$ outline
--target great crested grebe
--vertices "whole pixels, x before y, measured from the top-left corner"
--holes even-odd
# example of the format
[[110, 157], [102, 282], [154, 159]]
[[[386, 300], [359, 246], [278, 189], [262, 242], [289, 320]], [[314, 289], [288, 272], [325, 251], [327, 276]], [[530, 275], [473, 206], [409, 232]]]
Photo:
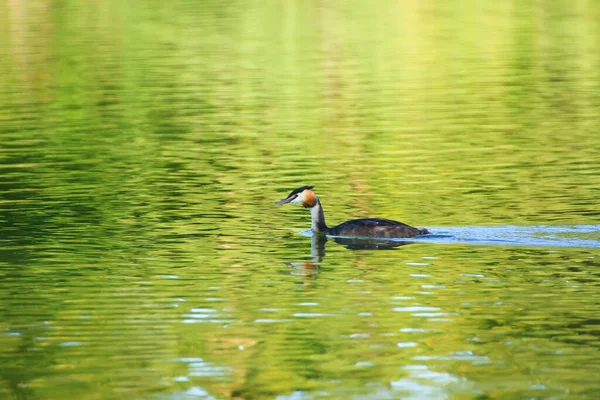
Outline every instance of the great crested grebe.
[[429, 230], [415, 228], [400, 222], [388, 219], [372, 218], [367, 218], [351, 220], [330, 228], [326, 224], [322, 207], [318, 198], [312, 190], [313, 186], [304, 186], [294, 190], [284, 199], [274, 204], [277, 206], [289, 203], [301, 204], [306, 208], [310, 208], [312, 220], [312, 224], [311, 228], [313, 232], [334, 236], [381, 238], [408, 238], [421, 235], [429, 234]]

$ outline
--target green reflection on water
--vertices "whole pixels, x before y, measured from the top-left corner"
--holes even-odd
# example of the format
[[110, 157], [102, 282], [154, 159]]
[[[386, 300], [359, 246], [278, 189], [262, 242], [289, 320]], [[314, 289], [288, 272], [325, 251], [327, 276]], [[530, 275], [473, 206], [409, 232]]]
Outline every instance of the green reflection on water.
[[434, 397], [592, 397], [597, 394], [597, 332], [592, 328], [597, 314], [597, 249], [565, 249], [453, 246], [413, 244], [390, 251], [350, 251], [330, 241], [321, 260], [310, 254], [310, 239], [295, 234], [309, 226], [306, 210], [276, 210], [271, 203], [301, 184], [314, 184], [332, 225], [353, 217], [380, 216], [420, 226], [594, 224], [599, 214], [600, 78], [598, 7], [587, 1], [539, 3], [417, 2], [364, 2], [145, 2], [61, 3], [15, 1], [0, 5], [0, 43], [6, 55], [0, 63], [0, 274], [0, 330], [0, 394], [12, 398], [109, 398], [166, 396], [199, 387], [218, 397], [265, 398], [301, 391], [343, 398], [361, 394], [391, 398], [427, 393]]

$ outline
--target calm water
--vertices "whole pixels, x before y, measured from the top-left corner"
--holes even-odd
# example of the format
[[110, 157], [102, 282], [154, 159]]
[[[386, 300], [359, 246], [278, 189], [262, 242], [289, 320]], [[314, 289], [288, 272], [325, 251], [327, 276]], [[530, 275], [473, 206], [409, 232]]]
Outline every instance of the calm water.
[[[0, 398], [5, 399], [545, 399], [600, 398], [600, 10], [595, 1], [506, 2], [464, 1], [237, 1], [105, 1], [99, 2], [10, 0], [0, 4]], [[331, 239], [326, 242], [302, 233], [310, 226], [310, 214], [300, 207], [272, 207], [273, 203], [304, 184], [314, 184], [331, 225], [355, 217], [379, 216], [430, 228], [434, 235], [394, 247]]]

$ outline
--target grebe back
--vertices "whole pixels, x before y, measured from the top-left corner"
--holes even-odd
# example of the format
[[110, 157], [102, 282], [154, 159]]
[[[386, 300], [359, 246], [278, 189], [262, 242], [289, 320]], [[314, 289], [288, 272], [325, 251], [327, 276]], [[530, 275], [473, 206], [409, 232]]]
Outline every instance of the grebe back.
[[377, 238], [407, 238], [422, 235], [431, 233], [425, 229], [416, 228], [394, 220], [375, 218], [367, 218], [350, 220], [330, 228], [326, 224], [323, 209], [318, 198], [312, 190], [313, 186], [304, 186], [294, 190], [284, 199], [276, 203], [277, 206], [289, 203], [301, 204], [306, 208], [310, 208], [312, 220], [311, 228], [313, 232], [334, 236], [362, 237]]

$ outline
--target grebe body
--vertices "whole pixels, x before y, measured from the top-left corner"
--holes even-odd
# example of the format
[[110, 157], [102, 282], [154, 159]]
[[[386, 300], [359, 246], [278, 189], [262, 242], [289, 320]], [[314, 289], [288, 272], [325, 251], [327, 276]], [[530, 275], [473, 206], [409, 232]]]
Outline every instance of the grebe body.
[[416, 228], [394, 220], [375, 218], [366, 218], [347, 221], [331, 228], [326, 225], [323, 209], [318, 198], [312, 190], [313, 186], [304, 186], [294, 190], [285, 198], [274, 205], [281, 205], [289, 203], [301, 204], [306, 208], [310, 208], [312, 220], [311, 228], [314, 233], [322, 233], [332, 236], [359, 237], [378, 238], [409, 238], [430, 233], [425, 229]]

